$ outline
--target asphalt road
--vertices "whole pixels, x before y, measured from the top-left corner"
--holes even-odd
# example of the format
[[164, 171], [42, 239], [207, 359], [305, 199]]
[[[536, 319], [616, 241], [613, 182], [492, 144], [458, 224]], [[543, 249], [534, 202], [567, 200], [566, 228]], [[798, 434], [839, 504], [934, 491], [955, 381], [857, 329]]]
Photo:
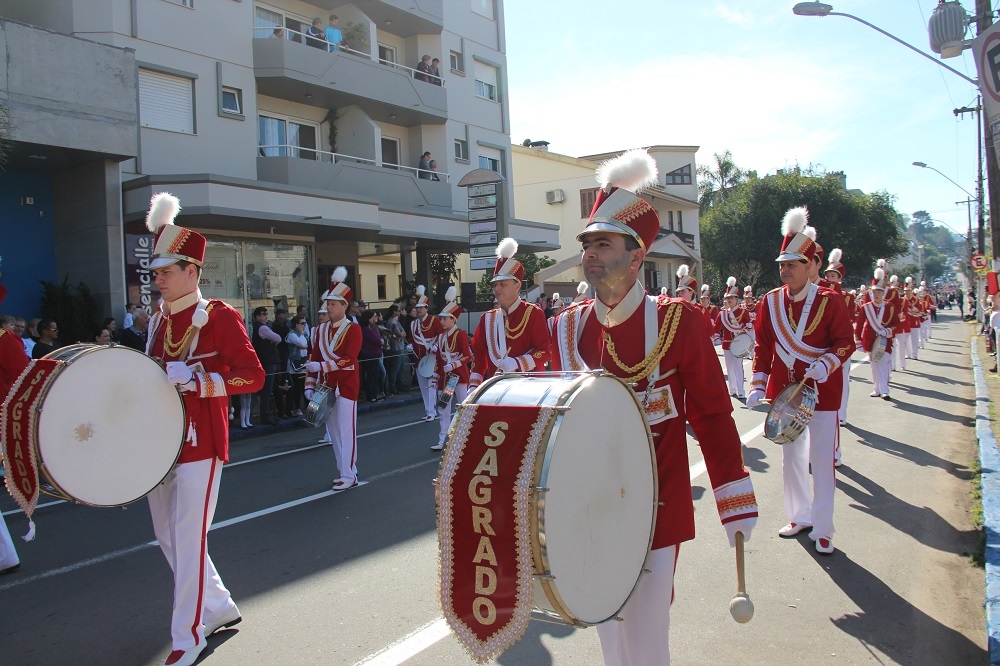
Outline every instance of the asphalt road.
[[[852, 374], [849, 425], [841, 430], [845, 465], [838, 471], [836, 555], [818, 556], [805, 535], [786, 541], [775, 534], [784, 523], [779, 447], [759, 435], [764, 413], [732, 403], [760, 506], [760, 520], [747, 547], [747, 584], [757, 612], [751, 623], [738, 626], [727, 611], [736, 587], [734, 557], [719, 521], [696, 441], [689, 441], [699, 537], [681, 546], [670, 632], [674, 664], [781, 664], [816, 663], [987, 664], [983, 602], [984, 573], [966, 555], [977, 546], [969, 514], [971, 465], [976, 458], [968, 328], [952, 310], [942, 313], [933, 338], [907, 372], [893, 373], [891, 402], [869, 398], [871, 376], [859, 353]], [[328, 491], [335, 472], [331, 450], [317, 444], [317, 431], [301, 429], [233, 443], [233, 460], [224, 473], [209, 551], [244, 615], [243, 624], [212, 637], [200, 664], [473, 664], [443, 624], [437, 594], [437, 556], [432, 479], [437, 476], [439, 456], [429, 451], [439, 424], [418, 422], [422, 409], [413, 405], [363, 415], [359, 420], [359, 469], [364, 485], [334, 496]], [[123, 509], [93, 509], [60, 502], [36, 511], [37, 540], [18, 544], [22, 570], [0, 579], [0, 664], [160, 664], [169, 652], [170, 572], [154, 540], [145, 500]], [[509, 665], [602, 664], [596, 631], [532, 621], [526, 636], [495, 662]], [[13, 534], [23, 534], [26, 525], [5, 493], [0, 503]]]

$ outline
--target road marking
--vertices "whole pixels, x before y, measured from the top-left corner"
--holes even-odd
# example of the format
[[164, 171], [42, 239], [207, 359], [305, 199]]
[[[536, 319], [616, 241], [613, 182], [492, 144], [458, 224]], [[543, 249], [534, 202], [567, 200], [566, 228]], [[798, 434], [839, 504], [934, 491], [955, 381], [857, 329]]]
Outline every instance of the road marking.
[[415, 656], [435, 643], [449, 635], [451, 631], [444, 618], [440, 618], [424, 626], [382, 650], [355, 663], [354, 666], [396, 666]]

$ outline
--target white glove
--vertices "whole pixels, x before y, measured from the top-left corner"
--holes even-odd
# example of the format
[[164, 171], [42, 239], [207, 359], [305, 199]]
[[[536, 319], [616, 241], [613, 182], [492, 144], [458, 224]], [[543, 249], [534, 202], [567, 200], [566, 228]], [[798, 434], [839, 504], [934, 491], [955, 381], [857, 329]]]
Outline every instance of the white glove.
[[814, 361], [812, 365], [807, 369], [804, 375], [805, 378], [814, 380], [818, 383], [824, 383], [828, 378], [829, 374], [825, 365], [819, 361]]
[[446, 373], [450, 373], [454, 371], [456, 369], [457, 365], [454, 363], [450, 363], [444, 366], [444, 370]]
[[761, 389], [753, 389], [748, 394], [746, 400], [746, 406], [749, 410], [760, 405], [765, 396], [765, 391]]
[[753, 324], [751, 323], [747, 323], [744, 328], [745, 328], [746, 331], [752, 331], [754, 328]]
[[888, 340], [889, 339], [893, 337], [893, 330], [891, 329], [887, 329], [885, 336]]
[[438, 384], [436, 380], [432, 380], [428, 385], [429, 390], [430, 390], [436, 393], [438, 389]]
[[306, 372], [310, 372], [315, 373], [320, 371], [322, 366], [320, 362], [308, 361], [305, 365]]
[[731, 547], [735, 548], [736, 544], [736, 532], [742, 532], [744, 536], [744, 542], [749, 542], [751, 537], [751, 532], [757, 521], [757, 517], [751, 517], [729, 522], [724, 525], [729, 541]]
[[438, 351], [438, 346], [435, 344], [433, 344], [430, 348], [430, 352], [433, 353], [437, 353]]
[[183, 362], [167, 362], [166, 367], [167, 377], [170, 382], [178, 386], [182, 386], [193, 380], [194, 376], [192, 370]]
[[498, 369], [502, 372], [516, 372], [518, 369], [518, 364], [515, 358], [506, 357], [502, 359], [497, 363]]
[[314, 394], [314, 390], [312, 389], [306, 389], [304, 392], [304, 396], [306, 400], [311, 400]]

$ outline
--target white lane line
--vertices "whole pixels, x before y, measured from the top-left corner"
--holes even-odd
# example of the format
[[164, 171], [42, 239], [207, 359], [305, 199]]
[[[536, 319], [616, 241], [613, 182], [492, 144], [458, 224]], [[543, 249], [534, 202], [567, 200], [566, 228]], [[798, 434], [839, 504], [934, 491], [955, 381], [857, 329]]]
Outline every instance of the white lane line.
[[404, 638], [376, 653], [356, 662], [353, 666], [396, 666], [415, 656], [435, 643], [449, 635], [451, 631], [444, 618], [440, 618], [420, 628]]
[[[307, 451], [328, 446], [328, 444], [317, 444], [268, 455], [241, 461], [227, 463], [224, 468], [230, 468], [250, 463]], [[359, 439], [366, 437], [420, 424], [427, 422], [421, 421], [403, 424], [366, 433], [360, 434], [356, 437]], [[419, 463], [417, 465], [403, 468], [369, 479], [373, 481], [379, 478], [401, 472], [423, 464]], [[36, 510], [61, 504], [68, 502], [65, 499], [37, 505]], [[19, 509], [14, 509], [2, 513], [3, 516], [18, 514], [23, 512]]]

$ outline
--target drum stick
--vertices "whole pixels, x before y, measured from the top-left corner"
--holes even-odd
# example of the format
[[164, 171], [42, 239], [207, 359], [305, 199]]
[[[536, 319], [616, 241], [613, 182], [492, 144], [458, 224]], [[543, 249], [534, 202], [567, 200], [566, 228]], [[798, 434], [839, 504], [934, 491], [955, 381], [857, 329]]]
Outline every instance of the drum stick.
[[744, 536], [743, 532], [736, 532], [737, 593], [730, 603], [730, 612], [734, 620], [739, 623], [748, 623], [754, 615], [754, 606], [746, 592], [745, 577]]

